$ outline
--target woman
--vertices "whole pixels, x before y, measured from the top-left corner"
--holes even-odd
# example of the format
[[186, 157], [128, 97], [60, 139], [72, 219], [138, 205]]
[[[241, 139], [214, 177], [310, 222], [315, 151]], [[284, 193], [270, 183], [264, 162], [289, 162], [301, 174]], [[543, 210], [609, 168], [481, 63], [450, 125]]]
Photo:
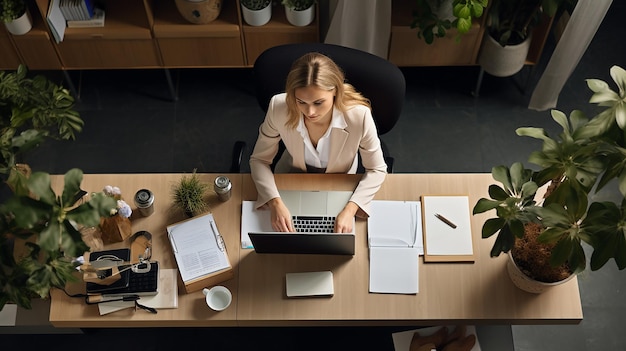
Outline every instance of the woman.
[[351, 85], [344, 82], [344, 75], [340, 68], [329, 58], [319, 53], [308, 53], [295, 61], [287, 77], [285, 92], [272, 97], [265, 119], [259, 129], [259, 136], [250, 159], [251, 174], [258, 192], [256, 208], [266, 206], [270, 207], [272, 227], [277, 231], [294, 231], [290, 212], [281, 199], [270, 166], [277, 152], [280, 139], [287, 149], [276, 166], [278, 172], [356, 173], [359, 152], [365, 172], [348, 203], [336, 218], [335, 233], [352, 232], [354, 215], [367, 217], [369, 205], [385, 178], [387, 169], [371, 111], [370, 102]]

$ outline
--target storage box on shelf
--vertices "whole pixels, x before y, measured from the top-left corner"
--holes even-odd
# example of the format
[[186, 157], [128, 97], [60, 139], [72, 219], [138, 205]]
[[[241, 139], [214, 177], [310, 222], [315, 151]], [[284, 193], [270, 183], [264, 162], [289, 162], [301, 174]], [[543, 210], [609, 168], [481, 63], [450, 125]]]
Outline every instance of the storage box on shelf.
[[315, 18], [310, 25], [302, 27], [298, 27], [291, 24], [286, 19], [284, 7], [280, 6], [273, 7], [271, 20], [265, 25], [256, 27], [248, 25], [241, 19], [247, 64], [248, 66], [252, 66], [259, 55], [265, 50], [271, 47], [284, 44], [308, 42], [319, 42], [319, 6], [316, 4], [316, 9]]
[[174, 67], [238, 67], [245, 66], [243, 47], [241, 39], [241, 33], [237, 10], [237, 3], [225, 0], [222, 4], [222, 9], [217, 19], [206, 24], [194, 24], [187, 21], [181, 16], [175, 6], [174, 1], [153, 1], [154, 19], [153, 34], [158, 45], [164, 66], [169, 68]]

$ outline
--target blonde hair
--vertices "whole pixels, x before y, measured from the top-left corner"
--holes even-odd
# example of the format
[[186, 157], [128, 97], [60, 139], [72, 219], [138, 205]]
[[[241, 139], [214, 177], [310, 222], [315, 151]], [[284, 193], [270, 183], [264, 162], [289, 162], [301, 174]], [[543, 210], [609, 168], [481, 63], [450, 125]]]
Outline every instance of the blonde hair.
[[315, 86], [322, 89], [335, 92], [334, 103], [335, 107], [345, 114], [348, 108], [355, 105], [364, 105], [371, 109], [371, 104], [369, 100], [360, 93], [350, 84], [345, 82], [345, 77], [344, 73], [341, 69], [333, 60], [326, 56], [316, 52], [305, 54], [294, 62], [286, 80], [286, 101], [288, 109], [288, 118], [287, 125], [294, 128], [299, 124], [300, 112], [298, 108], [295, 96], [295, 89], [311, 86]]

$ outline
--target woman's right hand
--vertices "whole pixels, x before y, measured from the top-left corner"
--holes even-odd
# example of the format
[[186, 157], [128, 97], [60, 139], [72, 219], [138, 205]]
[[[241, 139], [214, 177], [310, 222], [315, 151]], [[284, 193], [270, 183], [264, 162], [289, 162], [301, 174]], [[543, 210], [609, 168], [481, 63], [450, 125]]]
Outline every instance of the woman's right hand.
[[270, 208], [271, 223], [272, 227], [275, 231], [284, 232], [295, 232], [292, 222], [290, 212], [280, 197], [278, 197], [269, 201], [268, 204]]

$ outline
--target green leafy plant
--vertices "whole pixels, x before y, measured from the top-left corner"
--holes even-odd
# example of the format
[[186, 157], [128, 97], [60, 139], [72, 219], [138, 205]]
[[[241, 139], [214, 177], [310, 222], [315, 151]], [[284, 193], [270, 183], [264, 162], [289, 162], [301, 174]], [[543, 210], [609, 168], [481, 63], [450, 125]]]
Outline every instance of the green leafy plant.
[[316, 2], [316, 0], [282, 0], [282, 4], [286, 7], [293, 9], [295, 11], [302, 11], [307, 9], [314, 5]]
[[260, 10], [265, 8], [271, 4], [272, 0], [241, 0], [241, 4], [245, 7], [250, 10]]
[[533, 29], [541, 20], [542, 16], [546, 16], [550, 17], [554, 16], [562, 5], [572, 0], [491, 0], [492, 3], [488, 13], [488, 32], [502, 46], [518, 44], [522, 42], [531, 34]]
[[21, 64], [16, 71], [0, 73], [0, 174], [4, 175], [4, 180], [24, 182], [25, 180], [15, 169], [16, 164], [24, 153], [37, 147], [47, 138], [60, 139], [75, 139], [75, 135], [82, 130], [84, 123], [74, 108], [75, 102], [68, 90], [54, 83], [42, 75], [37, 75], [31, 78], [27, 76], [27, 68]]
[[452, 19], [448, 18], [442, 18], [439, 11], [442, 6], [447, 5], [443, 0], [416, 0], [416, 4], [417, 8], [412, 13], [413, 19], [411, 24], [411, 28], [417, 28], [417, 34], [419, 38], [423, 38], [427, 44], [432, 44], [435, 38], [441, 38], [446, 36], [447, 30], [455, 28], [457, 32], [456, 41], [460, 40], [461, 36], [469, 31], [471, 27], [473, 19], [481, 17], [485, 9], [488, 5], [488, 0], [452, 0]]
[[12, 302], [24, 308], [31, 308], [30, 300], [34, 297], [48, 298], [51, 287], [64, 288], [66, 282], [73, 280], [76, 265], [75, 258], [82, 255], [89, 249], [83, 240], [80, 232], [75, 228], [79, 225], [89, 227], [98, 225], [102, 216], [108, 216], [111, 210], [116, 208], [116, 200], [101, 193], [92, 194], [86, 202], [83, 197], [87, 193], [79, 188], [83, 178], [82, 170], [72, 169], [65, 174], [63, 193], [57, 197], [51, 186], [50, 174], [42, 172], [35, 172], [27, 179], [25, 191], [16, 191], [0, 208], [0, 309], [8, 302]]
[[26, 5], [24, 0], [0, 0], [0, 21], [7, 23], [12, 21], [20, 17], [25, 13], [26, 9]]
[[205, 200], [205, 196], [209, 188], [209, 184], [201, 181], [198, 176], [195, 169], [190, 176], [183, 175], [178, 183], [176, 183], [172, 189], [172, 198], [175, 206], [189, 216], [194, 216], [206, 212], [209, 207]]
[[[600, 270], [612, 257], [620, 271], [626, 267], [626, 71], [617, 65], [610, 68], [610, 73], [619, 90], [614, 92], [605, 81], [597, 79], [587, 79], [587, 85], [593, 92], [590, 102], [601, 106], [601, 111], [589, 120], [581, 110], [573, 110], [569, 116], [558, 110], [551, 111], [552, 118], [561, 126], [563, 130], [557, 138], [551, 138], [544, 129], [531, 127], [518, 128], [516, 133], [521, 136], [528, 136], [542, 141], [542, 148], [529, 154], [529, 162], [539, 166], [538, 170], [527, 169], [518, 161], [510, 167], [498, 166], [493, 168], [492, 177], [503, 185], [491, 185], [488, 191], [490, 198], [479, 199], [472, 212], [476, 214], [495, 209], [496, 216], [487, 220], [482, 229], [483, 239], [498, 233], [491, 251], [491, 256], [497, 256], [503, 252], [509, 252], [520, 238], [524, 238], [527, 225], [533, 223], [541, 225], [542, 231], [538, 238], [539, 243], [554, 245], [549, 253], [549, 264], [554, 267], [566, 264], [574, 274], [586, 270], [586, 258], [583, 243], [593, 248], [590, 264], [592, 270]], [[590, 201], [591, 197], [601, 190], [614, 185], [619, 189], [619, 201]], [[545, 196], [540, 200], [536, 199], [539, 190], [545, 188]]]

